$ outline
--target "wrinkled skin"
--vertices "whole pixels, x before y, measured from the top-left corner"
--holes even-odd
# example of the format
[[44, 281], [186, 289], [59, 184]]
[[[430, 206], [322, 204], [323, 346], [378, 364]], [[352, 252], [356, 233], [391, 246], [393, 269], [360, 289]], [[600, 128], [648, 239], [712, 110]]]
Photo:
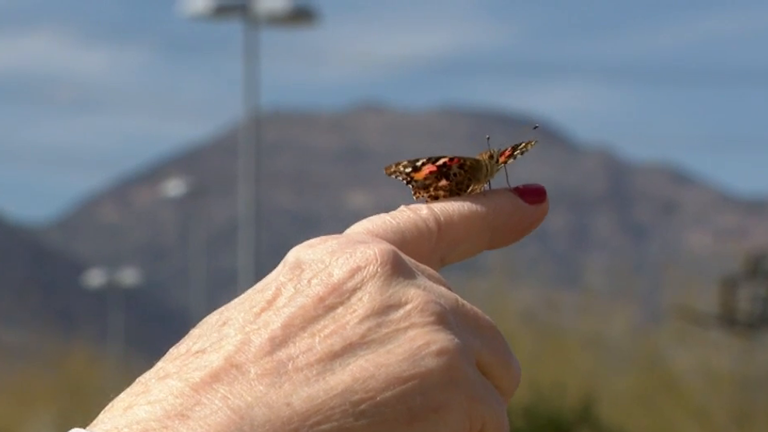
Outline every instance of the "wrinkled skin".
[[94, 432], [348, 431], [385, 432], [431, 431], [440, 432], [508, 431], [506, 406], [520, 382], [520, 368], [513, 353], [491, 319], [453, 293], [437, 271], [442, 267], [515, 242], [540, 225], [548, 210], [548, 202], [530, 206], [508, 190], [496, 190], [466, 198], [406, 206], [359, 222], [342, 234], [313, 239], [294, 248], [270, 274], [244, 294], [205, 318], [154, 366], [107, 406], [87, 430]]

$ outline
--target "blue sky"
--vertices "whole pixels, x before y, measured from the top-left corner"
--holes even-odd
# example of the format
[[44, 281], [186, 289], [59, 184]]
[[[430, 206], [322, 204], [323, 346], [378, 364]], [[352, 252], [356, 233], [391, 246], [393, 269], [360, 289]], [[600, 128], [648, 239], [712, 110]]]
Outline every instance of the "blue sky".
[[[757, 1], [637, 2], [552, 0], [541, 2], [498, 0], [394, 0], [370, 2], [355, 0], [314, 0], [323, 17], [319, 25], [308, 30], [268, 28], [263, 35], [263, 101], [266, 106], [339, 109], [364, 100], [377, 100], [396, 107], [427, 108], [449, 103], [528, 112], [542, 116], [587, 145], [607, 147], [623, 157], [638, 161], [660, 161], [678, 166], [728, 193], [748, 197], [768, 197], [768, 55], [768, 3]], [[188, 21], [178, 15], [173, 1], [147, 0], [47, 0], [0, 0], [0, 214], [31, 222], [49, 220], [78, 200], [132, 170], [197, 142], [231, 125], [239, 115], [240, 32], [234, 23]]]

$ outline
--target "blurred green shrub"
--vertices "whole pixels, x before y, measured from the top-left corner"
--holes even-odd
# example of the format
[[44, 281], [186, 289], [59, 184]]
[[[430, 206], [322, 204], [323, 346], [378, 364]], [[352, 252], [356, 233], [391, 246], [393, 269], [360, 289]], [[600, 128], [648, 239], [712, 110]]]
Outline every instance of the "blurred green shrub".
[[556, 395], [539, 393], [519, 406], [513, 402], [509, 410], [510, 432], [619, 432], [619, 430], [608, 426], [598, 414], [592, 397], [584, 397], [579, 403], [572, 407], [567, 406], [564, 400]]
[[66, 431], [75, 426], [86, 426], [112, 398], [131, 382], [138, 373], [139, 366], [131, 366], [126, 362], [119, 364], [108, 361], [102, 353], [87, 343], [75, 342], [66, 344], [51, 340], [32, 358], [23, 358], [21, 364], [0, 375], [0, 431], [33, 432], [52, 430]]

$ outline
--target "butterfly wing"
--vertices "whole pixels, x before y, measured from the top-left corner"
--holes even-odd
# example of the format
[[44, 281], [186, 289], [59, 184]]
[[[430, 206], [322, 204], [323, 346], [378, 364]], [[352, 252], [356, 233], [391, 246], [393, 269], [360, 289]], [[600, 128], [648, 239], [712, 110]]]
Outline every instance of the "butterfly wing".
[[402, 161], [387, 166], [384, 170], [386, 175], [402, 181], [410, 188], [414, 199], [425, 198], [427, 202], [436, 201], [442, 199], [470, 194], [482, 189], [487, 181], [488, 173], [488, 166], [486, 162], [478, 158], [451, 156], [438, 156]]
[[529, 141], [524, 141], [503, 149], [499, 153], [499, 165], [504, 165], [515, 160], [527, 152], [537, 144], [537, 140], [533, 140]]

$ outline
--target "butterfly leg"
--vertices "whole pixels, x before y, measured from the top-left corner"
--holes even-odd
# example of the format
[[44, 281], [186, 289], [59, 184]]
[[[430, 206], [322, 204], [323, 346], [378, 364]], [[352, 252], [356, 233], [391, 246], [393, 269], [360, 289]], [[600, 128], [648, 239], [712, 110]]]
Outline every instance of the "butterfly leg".
[[[489, 150], [491, 150], [490, 141], [490, 135], [486, 135], [486, 139], [487, 145]], [[490, 179], [487, 184], [489, 190], [492, 190], [492, 185]]]
[[504, 165], [505, 176], [507, 185], [511, 188], [511, 186], [509, 180], [508, 174], [507, 167], [508, 166]]

